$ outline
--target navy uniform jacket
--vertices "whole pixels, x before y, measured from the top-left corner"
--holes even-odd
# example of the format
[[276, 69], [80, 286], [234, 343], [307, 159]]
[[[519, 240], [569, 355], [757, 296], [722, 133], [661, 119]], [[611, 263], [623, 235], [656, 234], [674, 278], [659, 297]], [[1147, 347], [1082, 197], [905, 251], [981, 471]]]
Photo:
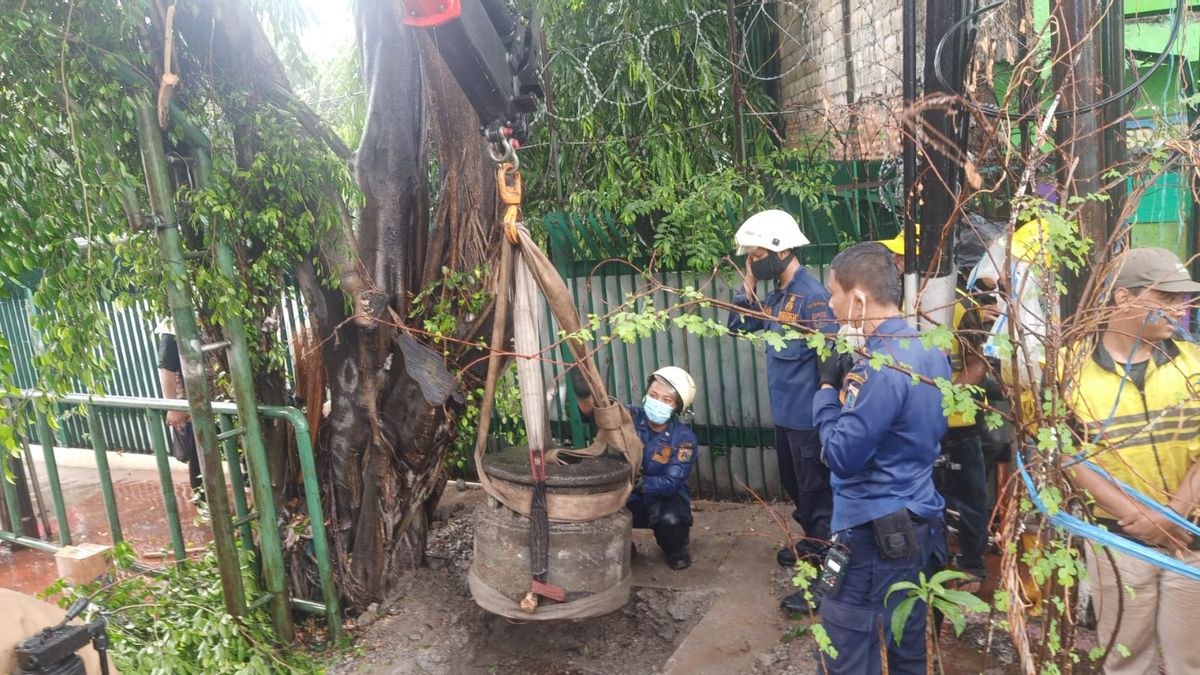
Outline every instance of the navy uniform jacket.
[[[820, 389], [813, 400], [814, 419], [823, 449], [823, 461], [830, 467], [834, 502], [831, 529], [836, 532], [860, 525], [905, 508], [920, 517], [931, 519], [940, 517], [945, 503], [933, 486], [932, 469], [940, 451], [940, 440], [947, 430], [940, 389], [929, 384], [913, 382], [909, 374], [884, 366], [876, 371], [861, 357], [847, 376], [841, 390]], [[867, 342], [869, 352], [891, 355], [896, 364], [906, 365], [914, 372], [935, 379], [952, 377], [947, 355], [936, 349], [925, 349], [916, 330], [899, 317], [882, 322]]]
[[[687, 484], [688, 478], [697, 456], [697, 440], [693, 431], [676, 417], [668, 421], [665, 429], [659, 433], [652, 430], [641, 406], [628, 405], [638, 435], [644, 444], [642, 466], [643, 495], [666, 498], [678, 494], [690, 503], [690, 495]], [[631, 499], [635, 499], [637, 495], [631, 495]]]
[[[817, 353], [809, 347], [804, 339], [789, 341], [781, 351], [770, 345], [766, 346], [768, 386], [773, 420], [776, 425], [794, 430], [808, 430], [813, 428], [813, 397], [819, 385], [818, 365], [819, 361]], [[763, 300], [761, 311], [778, 318], [777, 322], [732, 312], [728, 320], [728, 328], [738, 332], [754, 332], [764, 330], [783, 332], [784, 326], [779, 322], [796, 323], [803, 327], [817, 329], [827, 333], [837, 333], [837, 326], [828, 307], [829, 294], [821, 284], [803, 269], [798, 269], [786, 287], [773, 289]], [[759, 311], [758, 307], [748, 299], [743, 288], [733, 297], [736, 306]]]

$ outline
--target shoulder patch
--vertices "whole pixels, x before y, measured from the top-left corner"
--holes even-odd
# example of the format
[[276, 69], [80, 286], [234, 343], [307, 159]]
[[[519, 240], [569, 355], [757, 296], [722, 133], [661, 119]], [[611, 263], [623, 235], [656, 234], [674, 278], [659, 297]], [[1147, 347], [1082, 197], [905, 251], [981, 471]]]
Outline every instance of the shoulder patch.
[[676, 452], [677, 461], [685, 463], [691, 461], [694, 455], [694, 443], [690, 441], [686, 441], [679, 446]]
[[855, 371], [846, 375], [842, 388], [839, 393], [839, 399], [844, 408], [849, 409], [854, 407], [857, 401], [858, 396], [862, 386], [865, 382], [866, 374]]

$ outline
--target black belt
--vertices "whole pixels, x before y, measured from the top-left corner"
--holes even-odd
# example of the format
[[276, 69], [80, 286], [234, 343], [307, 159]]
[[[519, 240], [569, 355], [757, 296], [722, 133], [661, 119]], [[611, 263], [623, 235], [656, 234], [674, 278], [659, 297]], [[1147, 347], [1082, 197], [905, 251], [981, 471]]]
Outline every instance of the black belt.
[[[1159, 548], [1144, 541], [1125, 532], [1119, 524], [1119, 522], [1113, 519], [1096, 517], [1095, 524], [1103, 526], [1109, 531], [1133, 542], [1151, 548]], [[1200, 551], [1200, 538], [1189, 532], [1190, 540], [1188, 544], [1188, 549], [1192, 551]]]
[[980, 433], [979, 421], [977, 418], [976, 423], [971, 425], [962, 427], [948, 427], [944, 438], [956, 438], [967, 437], [977, 435]]
[[[912, 523], [919, 526], [928, 525], [934, 522], [934, 519], [925, 518], [918, 516], [910, 511], [909, 512], [909, 516]], [[870, 528], [872, 525], [872, 521], [867, 521], [867, 522], [854, 526], [848, 529], [854, 530], [862, 528]]]

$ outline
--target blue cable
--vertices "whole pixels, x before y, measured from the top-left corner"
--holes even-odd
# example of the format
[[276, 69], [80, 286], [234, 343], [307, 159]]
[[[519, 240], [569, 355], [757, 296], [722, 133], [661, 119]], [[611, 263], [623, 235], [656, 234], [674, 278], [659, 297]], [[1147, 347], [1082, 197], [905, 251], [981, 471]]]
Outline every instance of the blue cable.
[[1104, 477], [1143, 504], [1165, 515], [1168, 520], [1195, 535], [1200, 535], [1200, 527], [1185, 518], [1173, 510], [1164, 506], [1116, 478], [1099, 466], [1087, 460], [1080, 460], [1082, 464]]
[[[1139, 345], [1140, 335], [1139, 340], [1134, 342], [1128, 355], [1125, 361], [1125, 366], [1123, 375], [1114, 399], [1113, 405], [1107, 417], [1102, 423], [1100, 428], [1093, 438], [1097, 438], [1104, 434], [1115, 415], [1125, 383], [1129, 380], [1132, 367], [1132, 359], [1136, 352]], [[1150, 318], [1150, 314], [1147, 315], [1140, 330], [1143, 331]], [[1101, 335], [1099, 348], [1106, 349], [1103, 344]]]
[[[1051, 524], [1070, 533], [1120, 551], [1143, 561], [1194, 580], [1200, 581], [1200, 569], [1182, 562], [1153, 548], [1143, 545], [1099, 527], [1061, 510], [1051, 514], [1040, 498], [1024, 463], [1023, 454], [1019, 451], [1016, 455], [1017, 468], [1026, 486], [1031, 500], [1037, 510], [1044, 514]], [[1188, 522], [1188, 530], [1197, 531], [1195, 527]], [[1160, 505], [1155, 504], [1156, 508], [1163, 509]]]

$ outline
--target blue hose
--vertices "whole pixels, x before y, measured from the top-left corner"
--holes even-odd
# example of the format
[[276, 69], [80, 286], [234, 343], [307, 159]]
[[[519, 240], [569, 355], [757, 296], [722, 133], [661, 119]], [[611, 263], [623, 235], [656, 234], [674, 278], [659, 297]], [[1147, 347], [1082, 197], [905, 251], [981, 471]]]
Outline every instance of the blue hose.
[[[1026, 468], [1022, 452], [1017, 452], [1016, 457], [1017, 468], [1025, 484], [1031, 500], [1037, 510], [1044, 514], [1052, 525], [1073, 534], [1120, 551], [1133, 557], [1194, 580], [1200, 581], [1200, 568], [1182, 562], [1154, 548], [1146, 546], [1087, 522], [1062, 510], [1052, 514], [1042, 501]], [[1180, 525], [1193, 534], [1200, 534], [1200, 528], [1173, 512], [1113, 478], [1090, 462], [1085, 462], [1086, 465], [1106, 476], [1140, 501], [1166, 515], [1171, 522]]]

